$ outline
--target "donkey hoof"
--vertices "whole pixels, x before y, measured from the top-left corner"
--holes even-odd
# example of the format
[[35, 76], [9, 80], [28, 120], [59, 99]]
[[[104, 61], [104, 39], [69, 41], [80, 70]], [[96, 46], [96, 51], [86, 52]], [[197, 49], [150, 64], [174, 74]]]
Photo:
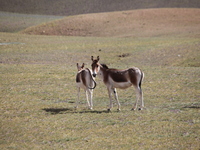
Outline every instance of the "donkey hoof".
[[132, 107], [131, 111], [135, 111], [137, 109], [133, 108]]
[[143, 108], [139, 108], [138, 110], [141, 111], [139, 110], [143, 110]]
[[109, 109], [107, 109], [108, 112], [112, 112], [111, 111], [110, 107]]
[[120, 110], [122, 109], [117, 109], [118, 112], [122, 111]]

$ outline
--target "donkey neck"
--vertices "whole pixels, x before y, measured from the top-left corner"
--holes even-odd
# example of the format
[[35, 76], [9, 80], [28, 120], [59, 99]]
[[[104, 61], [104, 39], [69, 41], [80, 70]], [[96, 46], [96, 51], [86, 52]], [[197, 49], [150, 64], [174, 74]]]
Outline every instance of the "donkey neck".
[[107, 81], [108, 75], [107, 70], [109, 70], [105, 68], [101, 66], [100, 65], [100, 69], [98, 73], [98, 75], [105, 83]]

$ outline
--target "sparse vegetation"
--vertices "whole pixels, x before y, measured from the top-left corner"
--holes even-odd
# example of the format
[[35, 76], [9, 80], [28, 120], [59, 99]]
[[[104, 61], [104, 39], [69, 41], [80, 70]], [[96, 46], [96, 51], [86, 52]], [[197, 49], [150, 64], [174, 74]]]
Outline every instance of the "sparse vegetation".
[[184, 36], [199, 36], [200, 32], [200, 9], [190, 9], [164, 8], [162, 9], [147, 9], [137, 10], [125, 11], [106, 13], [88, 14], [84, 15], [72, 16], [68, 17], [45, 24], [28, 28], [21, 32], [26, 34], [47, 35], [53, 35], [76, 36], [83, 36], [106, 37], [155, 37], [175, 35]]
[[0, 32], [18, 32], [32, 26], [41, 25], [39, 24], [46, 23], [51, 22], [51, 21], [63, 18], [62, 16], [38, 15], [34, 15], [28, 14], [30, 15], [24, 14], [23, 14], [7, 12], [0, 11], [0, 21], [1, 19], [0, 28]]
[[[109, 36], [96, 37], [96, 36], [91, 37], [72, 36], [60, 36], [61, 34], [55, 36], [39, 35], [30, 35], [19, 33], [0, 33], [0, 114], [0, 150], [15, 149], [19, 150], [24, 149], [126, 149], [184, 149], [199, 150], [200, 146], [200, 100], [200, 66], [199, 62], [200, 56], [199, 50], [200, 40], [198, 15], [191, 15], [191, 18], [185, 18], [182, 28], [177, 29], [174, 25], [169, 27], [166, 31], [160, 34], [160, 30], [153, 30], [144, 24], [146, 33], [141, 33], [144, 28], [136, 26], [138, 30], [137, 35], [128, 34], [128, 28], [124, 36], [121, 28], [118, 33], [98, 28], [103, 32], [108, 32], [100, 34], [104, 35], [109, 34]], [[106, 64], [110, 67], [122, 69], [134, 66], [136, 66], [143, 70], [145, 77], [142, 85], [144, 96], [145, 110], [141, 111], [131, 111], [132, 106], [135, 101], [135, 95], [133, 87], [125, 90], [118, 90], [118, 93], [122, 111], [118, 113], [116, 103], [111, 113], [106, 112], [109, 101], [105, 85], [97, 78], [96, 80], [98, 84], [94, 92], [94, 110], [87, 110], [84, 92], [82, 92], [80, 106], [77, 110], [74, 109], [77, 92], [75, 81], [76, 70], [76, 63], [85, 63], [86, 67], [90, 67], [91, 61], [90, 56], [100, 56], [101, 62]], [[41, 27], [45, 27], [45, 33], [47, 28], [52, 27], [56, 29], [63, 20], [53, 22], [47, 23], [38, 16], [40, 21], [44, 23]], [[119, 14], [123, 15], [124, 12], [114, 12], [116, 13], [92, 14], [96, 17], [102, 15]], [[152, 17], [151, 23], [156, 26], [159, 19]], [[91, 15], [73, 16], [71, 19], [82, 17], [91, 17]], [[30, 28], [35, 32], [38, 26]], [[21, 21], [23, 15], [18, 15]], [[180, 28], [181, 21], [179, 19], [178, 24]], [[66, 26], [60, 26], [64, 29], [58, 31], [63, 31]], [[111, 18], [107, 18], [109, 22], [111, 24]], [[169, 21], [171, 18], [163, 18]], [[200, 10], [194, 9], [196, 13]], [[68, 16], [64, 20], [69, 20]], [[9, 16], [8, 20], [13, 18]], [[56, 18], [49, 18], [53, 20]]]
[[[169, 64], [166, 66], [161, 63], [160, 57], [153, 57], [154, 55], [163, 53], [162, 49], [165, 49], [166, 60], [171, 53], [171, 46], [175, 49], [180, 47], [185, 43], [191, 50], [196, 49], [196, 45], [200, 42], [198, 38], [190, 38], [190, 39], [170, 37], [150, 38], [103, 38], [69, 37], [23, 35], [13, 34], [1, 33], [1, 41], [8, 42], [14, 41], [25, 44], [1, 45], [0, 65], [1, 71], [1, 134], [1, 149], [111, 149], [197, 149], [200, 147], [199, 142], [199, 129], [200, 125], [199, 110], [200, 105], [199, 100], [199, 78], [200, 72], [199, 67], [185, 67], [181, 65], [174, 65], [175, 59], [169, 58]], [[80, 107], [77, 111], [74, 108], [77, 95], [75, 84], [76, 62], [85, 62], [87, 67], [90, 67], [90, 55], [101, 55], [102, 61], [112, 67], [123, 68], [134, 65], [140, 67], [145, 73], [145, 79], [143, 85], [144, 97], [146, 110], [142, 111], [130, 111], [135, 98], [134, 89], [118, 90], [120, 100], [122, 107], [122, 112], [117, 112], [115, 106], [111, 113], [107, 113], [108, 98], [105, 86], [97, 79], [98, 85], [94, 93], [94, 110], [90, 111], [86, 109], [86, 103], [84, 94], [82, 94]], [[147, 49], [152, 49], [154, 53], [145, 54]], [[117, 57], [125, 53], [131, 54], [126, 57]], [[186, 40], [190, 40], [187, 45]], [[197, 53], [197, 51], [191, 51], [191, 52]]]
[[0, 0], [0, 10], [2, 11], [19, 13], [30, 14], [56, 15], [63, 16], [67, 16], [92, 13], [107, 12], [120, 11], [137, 9], [158, 8], [200, 8], [200, 1], [198, 0], [182, 0], [180, 3], [180, 0], [175, 0], [171, 1], [167, 0], [141, 0], [143, 1], [135, 0], [122, 0], [124, 1], [116, 0], [94, 0], [58, 0], [54, 1], [44, 0], [36, 0], [32, 1], [28, 0]]

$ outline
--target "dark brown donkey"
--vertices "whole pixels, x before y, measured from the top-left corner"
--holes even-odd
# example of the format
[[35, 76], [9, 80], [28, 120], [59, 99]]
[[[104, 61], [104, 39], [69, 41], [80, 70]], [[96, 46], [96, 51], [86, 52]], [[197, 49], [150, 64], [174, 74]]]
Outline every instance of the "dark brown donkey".
[[92, 71], [94, 78], [97, 75], [102, 79], [104, 83], [107, 87], [108, 92], [110, 100], [110, 104], [108, 110], [109, 112], [113, 106], [111, 94], [113, 93], [116, 100], [117, 102], [119, 112], [120, 110], [120, 104], [118, 98], [117, 91], [116, 93], [116, 88], [124, 89], [129, 87], [133, 85], [135, 87], [136, 91], [136, 102], [132, 109], [132, 110], [136, 110], [137, 108], [137, 104], [139, 99], [140, 101], [139, 111], [140, 110], [144, 109], [143, 94], [141, 87], [142, 81], [144, 77], [144, 73], [139, 69], [135, 67], [123, 70], [114, 69], [110, 69], [104, 64], [100, 64], [99, 61], [100, 59], [98, 55], [97, 59], [93, 59], [93, 55], [91, 58], [92, 62]]

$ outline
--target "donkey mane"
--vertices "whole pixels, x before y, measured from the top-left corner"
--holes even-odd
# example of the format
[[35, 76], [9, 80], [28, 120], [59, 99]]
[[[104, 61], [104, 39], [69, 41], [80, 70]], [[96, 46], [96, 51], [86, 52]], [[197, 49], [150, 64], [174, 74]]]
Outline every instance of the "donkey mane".
[[101, 64], [102, 67], [106, 69], [110, 69], [109, 68], [106, 64]]

